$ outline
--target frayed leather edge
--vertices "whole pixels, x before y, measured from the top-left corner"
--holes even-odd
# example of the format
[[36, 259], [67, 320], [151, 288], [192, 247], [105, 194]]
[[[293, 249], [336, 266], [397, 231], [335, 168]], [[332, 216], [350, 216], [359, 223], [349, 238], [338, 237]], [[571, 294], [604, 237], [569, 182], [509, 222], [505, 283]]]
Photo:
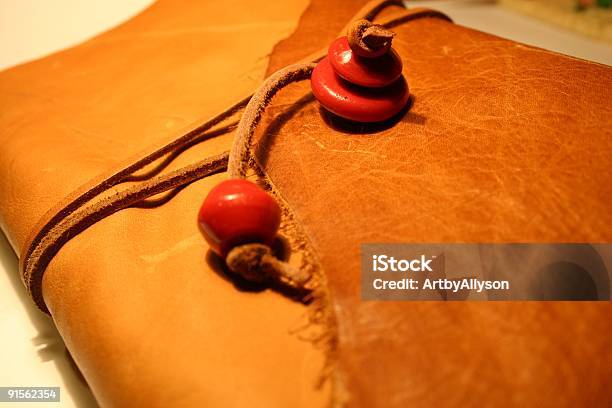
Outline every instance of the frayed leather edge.
[[313, 300], [307, 306], [306, 323], [291, 331], [299, 338], [312, 344], [314, 348], [323, 352], [324, 356], [324, 363], [314, 386], [319, 391], [329, 382], [331, 387], [329, 407], [334, 408], [345, 407], [348, 400], [346, 389], [337, 368], [338, 360], [338, 323], [333, 308], [333, 302], [326, 276], [311, 239], [299, 222], [294, 212], [290, 206], [257, 161], [252, 156], [251, 160], [256, 173], [257, 181], [265, 190], [275, 197], [281, 208], [282, 213], [281, 224], [279, 232], [288, 242], [293, 256], [300, 254], [300, 268], [309, 268], [314, 280], [314, 289], [311, 295]]

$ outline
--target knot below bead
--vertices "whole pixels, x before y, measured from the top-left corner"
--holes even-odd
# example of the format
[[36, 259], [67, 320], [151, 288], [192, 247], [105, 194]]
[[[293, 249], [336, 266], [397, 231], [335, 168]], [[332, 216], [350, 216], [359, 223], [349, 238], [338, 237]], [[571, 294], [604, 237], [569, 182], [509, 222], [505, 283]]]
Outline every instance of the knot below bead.
[[296, 291], [304, 295], [312, 291], [308, 284], [311, 279], [311, 274], [305, 271], [294, 267], [287, 263], [280, 260], [273, 255], [271, 249], [266, 245], [255, 243], [233, 247], [229, 252], [226, 258], [226, 264], [231, 271], [239, 275], [246, 280], [255, 283], [275, 283], [282, 287]]

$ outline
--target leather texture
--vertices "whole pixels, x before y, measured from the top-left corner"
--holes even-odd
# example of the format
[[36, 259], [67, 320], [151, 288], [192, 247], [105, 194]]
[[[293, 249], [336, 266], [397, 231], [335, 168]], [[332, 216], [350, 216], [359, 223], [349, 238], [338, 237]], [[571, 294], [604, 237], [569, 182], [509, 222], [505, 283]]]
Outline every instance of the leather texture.
[[[66, 344], [101, 406], [137, 407], [250, 406], [327, 406], [330, 398], [329, 382], [318, 388], [326, 354], [309, 340], [308, 308], [270, 291], [258, 292], [239, 290], [212, 258], [196, 224], [197, 211], [208, 190], [225, 178], [220, 174], [189, 185], [165, 205], [152, 209], [131, 208], [104, 219], [69, 242], [48, 266], [43, 282], [45, 301]], [[25, 239], [45, 212], [83, 184], [152, 145], [171, 140], [224, 109], [236, 99], [255, 90], [264, 76], [272, 46], [293, 32], [308, 2], [298, 0], [279, 3], [238, 1], [230, 5], [212, 1], [160, 1], [128, 23], [72, 49], [7, 71], [0, 76], [1, 118], [0, 188], [2, 225], [17, 253], [22, 252]], [[168, 166], [174, 169], [226, 150], [231, 146], [231, 133], [191, 148]]]
[[[612, 369], [610, 303], [522, 303], [362, 302], [359, 298], [359, 244], [365, 242], [610, 242], [612, 187], [609, 105], [612, 76], [611, 68], [544, 51], [470, 30], [439, 19], [422, 18], [397, 26], [394, 46], [402, 57], [412, 96], [411, 109], [390, 128], [354, 128], [321, 112], [306, 83], [291, 85], [276, 97], [260, 129], [256, 158], [308, 233], [326, 274], [338, 328], [334, 351], [334, 374], [316, 387], [329, 361], [329, 344], [318, 347], [319, 328], [307, 323], [311, 309], [268, 290], [247, 292], [228, 279], [209, 255], [195, 222], [198, 207], [208, 190], [225, 177], [219, 174], [191, 184], [166, 204], [152, 209], [130, 208], [103, 219], [67, 243], [49, 265], [43, 283], [45, 301], [62, 336], [101, 406], [327, 406], [331, 401], [365, 407], [486, 405], [607, 406]], [[72, 49], [4, 72], [1, 76], [0, 223], [18, 254], [39, 218], [71, 192], [151, 144], [172, 140], [202, 118], [214, 115], [251, 90], [268, 74], [330, 43], [361, 4], [353, 1], [214, 2], [162, 0], [127, 24]], [[229, 149], [231, 133], [190, 148], [170, 165], [175, 168]]]
[[[267, 123], [261, 127], [258, 159], [278, 189], [292, 206], [314, 244], [325, 270], [337, 313], [339, 365], [353, 407], [452, 406], [608, 406], [612, 404], [611, 302], [373, 302], [360, 300], [360, 243], [372, 242], [612, 242], [612, 130], [609, 104], [612, 97], [612, 69], [475, 31], [438, 19], [419, 19], [394, 28], [397, 34], [392, 44], [401, 56], [412, 96], [412, 107], [400, 121], [387, 129], [350, 126], [325, 114], [308, 94], [308, 84], [294, 85], [282, 91], [268, 109]], [[283, 51], [290, 48], [308, 53], [314, 37], [332, 40], [335, 26], [317, 24], [318, 10], [312, 7], [293, 36], [278, 45], [271, 71], [286, 63]]]

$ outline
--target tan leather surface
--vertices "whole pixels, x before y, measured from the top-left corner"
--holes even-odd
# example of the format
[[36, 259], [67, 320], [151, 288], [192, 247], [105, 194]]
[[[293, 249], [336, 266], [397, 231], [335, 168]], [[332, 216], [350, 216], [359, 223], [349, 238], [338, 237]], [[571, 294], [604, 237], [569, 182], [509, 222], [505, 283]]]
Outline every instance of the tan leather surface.
[[[197, 210], [209, 188], [225, 176], [220, 175], [190, 185], [166, 205], [153, 209], [129, 209], [109, 217], [68, 243], [53, 260], [44, 277], [44, 296], [55, 323], [101, 406], [327, 406], [330, 396], [329, 382], [317, 390], [326, 353], [305, 339], [313, 328], [302, 329], [308, 321], [309, 309], [270, 291], [248, 292], [238, 290], [207, 258], [207, 247], [195, 224]], [[181, 129], [223, 110], [237, 98], [255, 89], [264, 76], [269, 54], [275, 44], [294, 30], [308, 2], [294, 0], [272, 3], [265, 1], [212, 2], [190, 1], [160, 1], [128, 23], [75, 48], [7, 71], [0, 76], [1, 118], [0, 190], [2, 227], [19, 253], [28, 234], [43, 214], [77, 187], [154, 143], [174, 139]], [[231, 134], [192, 148], [170, 165], [177, 167], [229, 149]]]
[[[308, 85], [295, 85], [283, 91], [269, 109], [259, 158], [274, 183], [294, 209], [316, 247], [329, 280], [339, 324], [339, 364], [353, 407], [453, 406], [608, 406], [612, 405], [611, 303], [516, 302], [512, 303], [360, 302], [360, 243], [369, 242], [612, 242], [612, 128], [610, 120], [612, 69], [497, 38], [436, 19], [420, 19], [396, 28], [395, 47], [404, 60], [404, 69], [413, 97], [413, 107], [393, 128], [358, 134], [344, 128], [333, 129], [324, 121], [317, 102], [308, 98]], [[316, 24], [317, 9], [309, 9], [311, 20], [305, 19], [297, 32], [278, 47], [305, 49], [315, 36], [329, 40], [334, 28]], [[273, 61], [280, 66], [287, 62], [279, 52]]]
[[149, 146], [172, 138], [198, 121], [221, 112], [235, 99], [256, 88], [264, 76], [270, 51], [275, 44], [293, 31], [308, 1], [298, 0], [278, 3], [238, 1], [230, 7], [214, 1], [186, 1], [174, 2], [161, 0], [134, 19], [77, 47], [3, 72], [0, 84], [2, 99], [2, 159], [0, 163], [0, 173], [19, 175], [19, 182], [2, 178], [0, 193], [7, 205], [2, 210], [0, 220], [15, 250], [19, 253], [29, 231], [48, 209], [81, 185]]
[[[610, 303], [391, 303], [359, 302], [359, 242], [412, 241], [610, 241], [610, 129], [606, 115], [612, 82], [610, 69], [509, 42], [433, 19], [421, 19], [397, 28], [396, 47], [402, 56], [414, 99], [411, 111], [394, 128], [360, 135], [329, 129], [314, 102], [308, 99], [308, 84], [293, 85], [276, 98], [267, 120], [271, 150], [258, 158], [311, 237], [328, 276], [339, 327], [339, 377], [353, 406], [562, 405], [610, 405]], [[321, 391], [313, 387], [321, 374], [326, 351], [299, 337], [313, 333], [303, 327], [311, 310], [270, 291], [248, 292], [237, 290], [206, 258], [206, 245], [195, 227], [195, 213], [207, 190], [224, 177], [219, 175], [189, 185], [171, 201], [155, 209], [127, 209], [104, 219], [69, 242], [53, 260], [44, 277], [45, 300], [61, 333], [101, 404], [107, 406], [324, 406], [330, 399], [330, 380]], [[293, 31], [307, 4], [299, 1], [267, 2], [161, 2], [122, 27], [71, 50], [0, 74], [1, 113], [0, 221], [18, 252], [33, 226], [46, 211], [80, 185], [155, 142], [172, 139], [183, 126], [218, 113], [262, 80], [273, 45]], [[308, 7], [294, 36], [276, 46], [268, 69], [279, 68], [327, 44], [358, 7], [358, 2], [314, 2]], [[190, 149], [171, 166], [176, 167], [225, 150], [230, 144], [231, 134]], [[337, 387], [336, 400], [346, 394]]]

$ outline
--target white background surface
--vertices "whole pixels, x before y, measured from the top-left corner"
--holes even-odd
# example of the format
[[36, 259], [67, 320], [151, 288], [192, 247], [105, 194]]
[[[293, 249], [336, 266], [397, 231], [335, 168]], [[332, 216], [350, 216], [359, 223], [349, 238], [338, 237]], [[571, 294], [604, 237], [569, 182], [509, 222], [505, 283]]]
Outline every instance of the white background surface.
[[[95, 401], [68, 356], [62, 341], [49, 318], [37, 310], [27, 296], [18, 276], [17, 260], [5, 238], [0, 233], [0, 386], [61, 386], [62, 402], [39, 404], [45, 407], [96, 407]], [[0, 69], [31, 60], [79, 43], [131, 17], [147, 6], [152, 0], [0, 0]], [[423, 5], [444, 11], [458, 23], [519, 41], [571, 55], [612, 65], [612, 47], [607, 45], [502, 9], [487, 1], [414, 1], [410, 5]], [[10, 406], [23, 407], [29, 405], [24, 403], [12, 404], [0, 403], [0, 407]]]

